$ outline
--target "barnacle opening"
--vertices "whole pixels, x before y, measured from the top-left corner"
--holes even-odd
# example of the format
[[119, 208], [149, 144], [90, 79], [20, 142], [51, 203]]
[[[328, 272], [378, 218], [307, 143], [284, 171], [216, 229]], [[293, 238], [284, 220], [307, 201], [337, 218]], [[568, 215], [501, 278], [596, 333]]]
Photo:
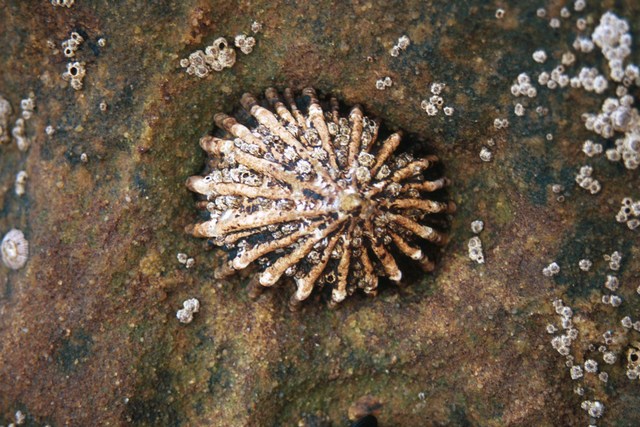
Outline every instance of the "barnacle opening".
[[187, 231], [197, 237], [205, 237], [228, 252], [228, 261], [219, 274], [226, 274], [256, 264], [260, 270], [252, 284], [268, 288], [280, 282], [293, 282], [295, 291], [291, 300], [293, 307], [308, 298], [314, 290], [321, 290], [332, 303], [339, 303], [358, 289], [375, 296], [380, 279], [401, 282], [404, 271], [416, 270], [407, 263], [417, 261], [423, 271], [432, 271], [440, 248], [447, 243], [446, 230], [455, 205], [447, 201], [443, 189], [451, 183], [441, 175], [441, 166], [437, 156], [403, 150], [417, 148], [414, 139], [384, 129], [379, 122], [365, 116], [360, 106], [342, 108], [334, 97], [321, 102], [314, 89], [306, 88], [298, 98], [288, 88], [281, 94], [271, 87], [260, 100], [247, 93], [241, 99], [242, 109], [231, 116], [221, 113], [215, 116], [216, 130], [201, 140], [200, 145], [209, 155], [204, 174], [187, 179], [187, 188], [201, 195], [197, 204], [203, 211], [203, 222], [187, 227]]

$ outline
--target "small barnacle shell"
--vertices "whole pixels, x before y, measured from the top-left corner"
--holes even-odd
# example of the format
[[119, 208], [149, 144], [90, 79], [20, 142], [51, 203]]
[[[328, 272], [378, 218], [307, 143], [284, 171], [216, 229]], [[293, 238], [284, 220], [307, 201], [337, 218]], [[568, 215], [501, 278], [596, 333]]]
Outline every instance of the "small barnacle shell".
[[17, 229], [11, 229], [4, 237], [1, 244], [2, 260], [7, 267], [14, 270], [18, 270], [24, 266], [28, 258], [28, 253], [29, 245], [27, 240], [26, 240], [22, 231]]

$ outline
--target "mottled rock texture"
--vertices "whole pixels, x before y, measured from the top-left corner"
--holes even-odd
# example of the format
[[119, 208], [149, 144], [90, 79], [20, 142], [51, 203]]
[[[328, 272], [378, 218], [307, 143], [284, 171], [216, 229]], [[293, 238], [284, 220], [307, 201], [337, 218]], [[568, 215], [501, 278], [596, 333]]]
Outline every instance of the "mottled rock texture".
[[[47, 1], [15, 1], [0, 7], [0, 94], [12, 103], [15, 121], [21, 100], [33, 91], [37, 107], [25, 130], [33, 139], [28, 152], [19, 152], [14, 142], [0, 147], [0, 232], [19, 227], [30, 242], [30, 259], [20, 271], [0, 267], [0, 425], [12, 422], [16, 409], [26, 414], [26, 425], [271, 426], [322, 423], [347, 424], [349, 408], [367, 394], [383, 403], [377, 412], [380, 425], [586, 425], [588, 421], [563, 360], [551, 347], [545, 325], [557, 319], [550, 301], [559, 296], [583, 315], [582, 333], [619, 326], [619, 317], [638, 314], [640, 297], [635, 295], [640, 269], [638, 237], [613, 219], [623, 196], [638, 196], [639, 174], [600, 158], [594, 167], [604, 189], [596, 196], [576, 187], [572, 180], [585, 159], [579, 148], [589, 135], [580, 121], [579, 112], [599, 109], [597, 97], [569, 91], [541, 92], [529, 105], [544, 104], [551, 112], [539, 119], [530, 107], [525, 117], [515, 117], [509, 88], [520, 71], [540, 69], [530, 55], [542, 46], [556, 58], [572, 43], [577, 15], [597, 19], [608, 8], [630, 20], [638, 43], [640, 4], [633, 0], [592, 2], [555, 31], [534, 15], [540, 6], [557, 17], [563, 2], [519, 1], [508, 5], [483, 1], [421, 2], [354, 2], [76, 1], [72, 8], [54, 7]], [[402, 129], [438, 154], [454, 183], [449, 194], [459, 207], [435, 273], [414, 276], [406, 286], [385, 285], [374, 300], [359, 294], [332, 311], [321, 301], [310, 301], [294, 314], [287, 308], [288, 290], [268, 290], [254, 303], [245, 293], [251, 270], [222, 281], [212, 275], [224, 255], [184, 233], [184, 225], [195, 222], [194, 198], [184, 185], [186, 177], [202, 172], [205, 157], [197, 140], [212, 129], [215, 112], [233, 113], [243, 92], [261, 93], [268, 86], [315, 89], [338, 96], [345, 105], [361, 104], [369, 115], [381, 117], [391, 130]], [[264, 24], [251, 55], [238, 54], [234, 67], [201, 79], [186, 74], [178, 62], [217, 38], [247, 33], [254, 19]], [[585, 397], [606, 404], [604, 424], [640, 425], [638, 383], [626, 380], [622, 362], [610, 368], [610, 383]], [[616, 250], [624, 255], [620, 276], [625, 302], [618, 310], [599, 304], [606, 267], [601, 255]], [[68, 61], [59, 47], [74, 29], [87, 37], [75, 56], [87, 65], [82, 89], [76, 92], [61, 77]], [[455, 109], [454, 116], [429, 116], [419, 108], [432, 81], [446, 82], [445, 98]], [[482, 218], [485, 265], [474, 264], [466, 256], [470, 222]], [[198, 298], [202, 307], [189, 325], [179, 323], [174, 314], [190, 296]], [[25, 196], [18, 197], [12, 189], [19, 170], [29, 173]], [[387, 52], [404, 33], [412, 44], [395, 59]], [[491, 163], [482, 162], [477, 154], [490, 137], [495, 141]], [[563, 268], [558, 276], [546, 279], [540, 270], [555, 259]], [[559, 204], [549, 187], [556, 182], [566, 186], [566, 201]], [[375, 89], [376, 79], [390, 75], [394, 86], [383, 91]], [[189, 270], [175, 259], [180, 251], [196, 259]], [[586, 256], [595, 262], [589, 274], [579, 270], [577, 262]], [[509, 129], [496, 131], [492, 124], [497, 117], [510, 118]], [[497, 21], [495, 11], [505, 6], [505, 17]], [[640, 64], [640, 51], [635, 48], [631, 60]], [[57, 130], [51, 137], [44, 132], [49, 124]]]

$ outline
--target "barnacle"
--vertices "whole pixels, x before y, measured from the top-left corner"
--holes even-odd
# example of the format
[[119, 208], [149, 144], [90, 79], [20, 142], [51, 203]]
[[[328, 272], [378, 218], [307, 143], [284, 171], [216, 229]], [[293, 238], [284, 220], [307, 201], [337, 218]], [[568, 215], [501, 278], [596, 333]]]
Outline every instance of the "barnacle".
[[427, 181], [424, 174], [439, 160], [434, 156], [415, 158], [410, 154], [396, 152], [401, 140], [401, 133], [393, 133], [384, 139], [378, 139], [379, 124], [365, 116], [359, 106], [353, 107], [347, 117], [341, 117], [337, 100], [332, 97], [325, 112], [313, 89], [307, 88], [297, 101], [289, 88], [284, 91], [284, 101], [275, 89], [269, 88], [263, 104], [250, 94], [243, 95], [241, 105], [253, 117], [247, 127], [228, 115], [216, 114], [216, 125], [233, 136], [230, 140], [207, 135], [200, 140], [200, 145], [210, 156], [205, 176], [192, 176], [186, 181], [188, 189], [207, 197], [197, 204], [207, 211], [208, 220], [185, 228], [193, 236], [206, 238], [229, 251], [229, 261], [216, 271], [219, 278], [257, 262], [261, 271], [251, 280], [255, 288], [273, 286], [284, 276], [292, 276], [297, 288], [290, 301], [295, 306], [307, 298], [315, 287], [330, 287], [332, 303], [338, 303], [358, 288], [375, 295], [380, 275], [398, 283], [403, 275], [393, 253], [398, 253], [416, 261], [426, 271], [433, 271], [434, 263], [424, 250], [446, 244], [447, 238], [436, 226], [438, 217], [456, 210], [453, 203], [432, 200], [424, 196], [448, 185], [449, 181], [443, 177]]
[[0, 95], [0, 144], [7, 143], [10, 141], [9, 124], [9, 118], [13, 111], [11, 106], [9, 102]]
[[28, 251], [29, 245], [22, 231], [17, 229], [11, 229], [4, 237], [0, 245], [0, 249], [2, 256], [3, 263], [10, 269], [17, 270], [21, 268], [25, 265], [28, 258]]

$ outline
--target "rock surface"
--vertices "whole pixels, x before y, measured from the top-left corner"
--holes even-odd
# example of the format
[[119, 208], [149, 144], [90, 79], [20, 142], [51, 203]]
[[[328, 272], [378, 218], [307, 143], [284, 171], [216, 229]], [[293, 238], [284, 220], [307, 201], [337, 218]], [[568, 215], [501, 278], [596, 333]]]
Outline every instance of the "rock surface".
[[[580, 120], [580, 112], [599, 110], [601, 98], [582, 92], [540, 90], [522, 118], [515, 115], [510, 87], [519, 72], [554, 68], [534, 62], [530, 54], [543, 47], [556, 61], [574, 40], [576, 17], [586, 16], [591, 30], [606, 9], [628, 19], [638, 41], [640, 4], [633, 0], [590, 2], [582, 13], [573, 11], [558, 30], [549, 29], [548, 17], [560, 15], [561, 2], [514, 1], [497, 20], [496, 5], [481, 1], [427, 2], [265, 2], [261, 1], [97, 2], [78, 0], [69, 9], [42, 2], [9, 1], [0, 11], [0, 93], [13, 107], [15, 122], [22, 99], [33, 93], [36, 107], [25, 128], [32, 145], [22, 153], [14, 142], [0, 146], [0, 232], [21, 228], [29, 242], [29, 261], [20, 271], [0, 266], [0, 424], [12, 423], [17, 410], [27, 415], [25, 425], [179, 425], [254, 426], [347, 424], [350, 408], [365, 397], [379, 403], [376, 410], [380, 425], [587, 425], [589, 415], [579, 407], [584, 399], [604, 402], [604, 423], [639, 425], [637, 382], [626, 379], [624, 347], [640, 337], [634, 330], [621, 339], [618, 363], [607, 367], [588, 343], [600, 344], [602, 331], [621, 330], [619, 319], [628, 314], [636, 320], [640, 308], [638, 235], [615, 221], [622, 197], [640, 198], [640, 175], [602, 157], [590, 161], [603, 188], [596, 196], [576, 186], [574, 176], [587, 159], [579, 150], [590, 134]], [[268, 86], [301, 88], [309, 86], [338, 96], [345, 105], [363, 104], [366, 114], [381, 117], [391, 129], [403, 129], [441, 156], [458, 210], [436, 271], [400, 287], [386, 285], [377, 298], [352, 297], [332, 312], [317, 298], [293, 314], [286, 306], [290, 290], [270, 290], [253, 302], [245, 290], [251, 270], [222, 282], [212, 277], [224, 254], [183, 233], [184, 226], [195, 220], [194, 198], [183, 182], [202, 170], [204, 157], [197, 140], [213, 128], [213, 114], [234, 111], [243, 92], [261, 93]], [[558, 297], [573, 308], [580, 337], [571, 350], [578, 364], [595, 357], [610, 376], [607, 384], [585, 377], [585, 396], [577, 396], [563, 357], [552, 348], [545, 327], [558, 321], [551, 302]], [[253, 20], [264, 24], [251, 54], [238, 53], [234, 66], [201, 79], [186, 74], [179, 61], [221, 36], [231, 40], [238, 34], [249, 34]], [[608, 267], [602, 256], [617, 250], [624, 256], [619, 272], [623, 305], [615, 309], [600, 302]], [[61, 76], [68, 68], [60, 45], [75, 30], [85, 38], [72, 59], [86, 63], [82, 90], [75, 90]], [[419, 107], [434, 81], [447, 83], [443, 98], [456, 112], [431, 117]], [[484, 265], [470, 261], [466, 253], [472, 220], [483, 220]], [[200, 300], [200, 310], [188, 326], [177, 322], [176, 311], [192, 296]], [[13, 193], [15, 175], [23, 169], [29, 175], [24, 196]], [[395, 58], [388, 52], [404, 33], [412, 42]], [[541, 270], [555, 260], [562, 267], [558, 276], [545, 277]], [[492, 161], [484, 163], [478, 154], [491, 138]], [[564, 184], [566, 201], [558, 202], [550, 187]], [[175, 260], [178, 252], [195, 258], [191, 269]], [[375, 81], [389, 75], [394, 85], [377, 90]], [[577, 268], [583, 257], [594, 261], [589, 273]], [[495, 130], [494, 119], [509, 118], [509, 128]], [[534, 111], [536, 104], [549, 108], [549, 114], [540, 118]], [[536, 18], [536, 8], [547, 6], [547, 19]], [[629, 58], [640, 64], [640, 49]]]

